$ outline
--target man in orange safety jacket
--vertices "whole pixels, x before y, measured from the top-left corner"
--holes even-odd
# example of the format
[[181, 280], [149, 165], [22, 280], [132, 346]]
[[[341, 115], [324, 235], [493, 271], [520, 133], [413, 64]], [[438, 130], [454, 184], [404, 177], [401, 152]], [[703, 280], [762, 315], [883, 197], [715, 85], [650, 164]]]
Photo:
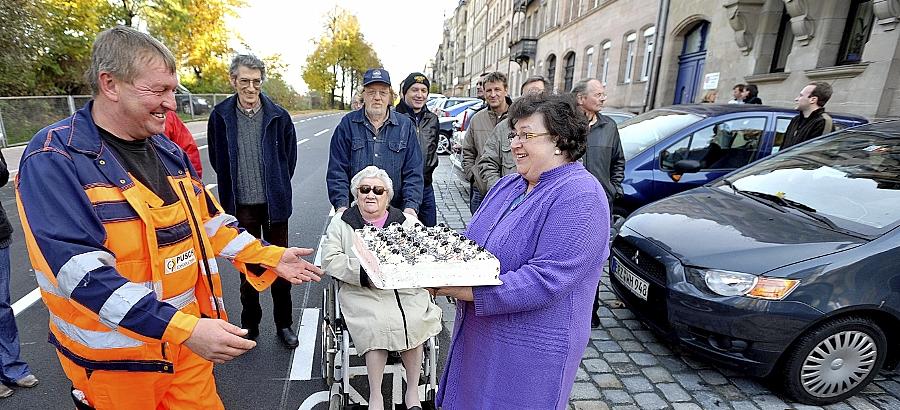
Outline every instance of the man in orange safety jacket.
[[43, 299], [49, 310], [49, 342], [55, 346], [63, 369], [73, 385], [72, 396], [78, 409], [222, 409], [212, 372], [213, 364], [228, 361], [254, 347], [256, 343], [242, 337], [247, 331], [228, 323], [222, 300], [222, 288], [216, 256], [229, 260], [261, 291], [279, 276], [295, 284], [318, 279], [322, 271], [300, 257], [312, 254], [312, 249], [269, 247], [238, 227], [234, 217], [224, 213], [190, 166], [188, 156], [163, 135], [166, 113], [175, 109], [175, 61], [170, 51], [153, 37], [121, 25], [100, 33], [94, 42], [88, 78], [95, 98], [72, 116], [40, 130], [23, 153], [16, 182], [18, 207], [29, 253]]

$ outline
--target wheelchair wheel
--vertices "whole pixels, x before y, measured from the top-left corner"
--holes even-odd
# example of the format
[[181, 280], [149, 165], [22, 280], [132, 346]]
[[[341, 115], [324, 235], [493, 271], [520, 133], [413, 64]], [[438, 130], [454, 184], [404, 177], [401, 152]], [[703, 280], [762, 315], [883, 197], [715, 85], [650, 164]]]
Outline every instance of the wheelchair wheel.
[[334, 382], [335, 359], [338, 349], [338, 341], [336, 340], [335, 325], [335, 320], [336, 322], [334, 305], [335, 301], [333, 292], [326, 288], [323, 295], [324, 319], [321, 331], [321, 354], [322, 376], [328, 386], [331, 387]]

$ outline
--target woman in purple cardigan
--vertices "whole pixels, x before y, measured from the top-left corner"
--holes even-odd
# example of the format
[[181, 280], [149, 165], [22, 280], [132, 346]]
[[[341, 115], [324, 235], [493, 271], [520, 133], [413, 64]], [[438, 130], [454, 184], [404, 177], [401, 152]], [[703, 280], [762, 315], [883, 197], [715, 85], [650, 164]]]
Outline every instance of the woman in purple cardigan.
[[444, 409], [566, 409], [577, 370], [590, 335], [590, 311], [604, 261], [608, 256], [609, 211], [604, 190], [595, 178], [577, 161], [586, 151], [587, 122], [569, 97], [538, 95], [523, 97], [511, 106], [509, 117], [514, 131], [509, 135], [518, 173], [503, 177], [489, 193], [470, 223], [466, 235], [493, 253], [500, 261], [502, 286], [438, 288], [434, 293], [458, 298], [454, 332], [436, 403]]

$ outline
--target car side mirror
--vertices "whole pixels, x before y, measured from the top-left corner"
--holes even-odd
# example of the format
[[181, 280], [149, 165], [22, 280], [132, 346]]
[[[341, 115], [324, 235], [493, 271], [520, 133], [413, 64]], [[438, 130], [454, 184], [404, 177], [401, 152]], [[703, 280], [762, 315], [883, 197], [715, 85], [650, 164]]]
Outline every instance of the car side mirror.
[[673, 167], [676, 173], [680, 173], [680, 174], [697, 172], [701, 169], [701, 165], [699, 161], [695, 160], [689, 160], [681, 160], [676, 162]]

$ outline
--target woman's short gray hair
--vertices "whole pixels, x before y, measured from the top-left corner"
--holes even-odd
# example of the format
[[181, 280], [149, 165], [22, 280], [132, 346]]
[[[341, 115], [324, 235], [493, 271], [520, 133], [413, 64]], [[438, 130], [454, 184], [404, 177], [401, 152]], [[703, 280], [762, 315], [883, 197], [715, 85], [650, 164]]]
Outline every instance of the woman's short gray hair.
[[266, 77], [266, 72], [265, 63], [254, 55], [246, 54], [241, 54], [235, 56], [232, 60], [229, 72], [229, 74], [232, 79], [236, 79], [238, 73], [238, 69], [242, 66], [252, 70], [259, 70], [261, 75], [261, 81], [265, 81]]
[[100, 89], [100, 84], [99, 76], [101, 72], [107, 72], [124, 82], [131, 83], [149, 62], [159, 59], [163, 62], [170, 73], [174, 73], [176, 68], [175, 58], [168, 48], [150, 35], [125, 26], [115, 26], [98, 34], [92, 46], [91, 64], [85, 74], [85, 78], [90, 86], [93, 96], [99, 95]]
[[378, 178], [383, 182], [386, 188], [388, 202], [392, 199], [394, 193], [392, 181], [387, 172], [375, 166], [368, 166], [352, 177], [350, 187], [354, 199], [353, 204], [356, 203], [359, 194], [358, 189], [362, 180], [368, 178]]

